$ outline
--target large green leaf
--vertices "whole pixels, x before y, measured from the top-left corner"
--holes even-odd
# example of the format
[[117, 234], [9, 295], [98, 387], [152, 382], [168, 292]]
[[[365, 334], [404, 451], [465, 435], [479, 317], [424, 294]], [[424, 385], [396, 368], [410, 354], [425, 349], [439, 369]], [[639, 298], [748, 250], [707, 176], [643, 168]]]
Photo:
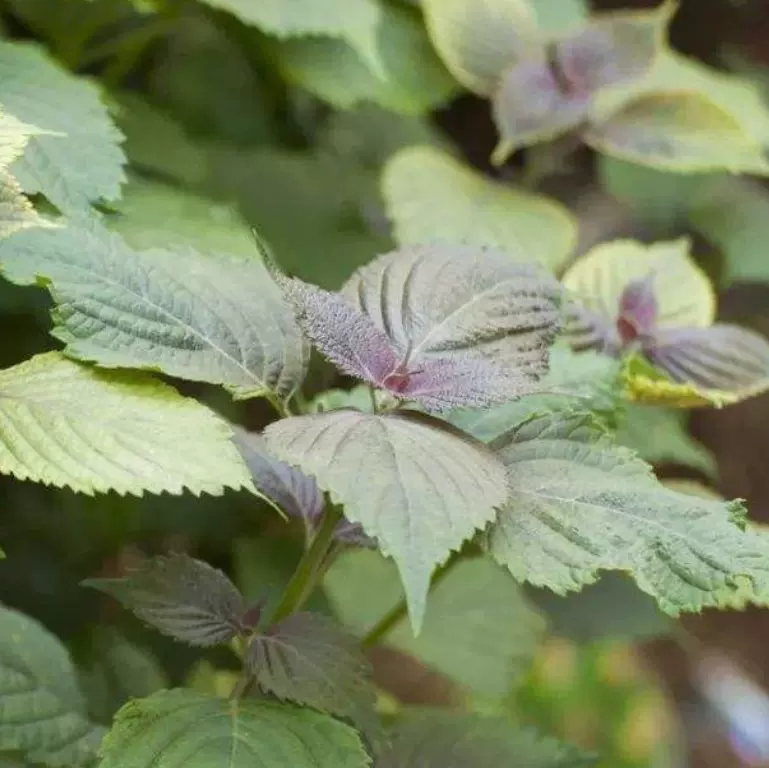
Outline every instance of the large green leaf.
[[492, 94], [504, 72], [521, 58], [526, 58], [532, 47], [536, 45], [536, 29], [532, 12], [526, 0], [423, 0], [422, 4], [429, 33], [435, 46], [449, 69], [459, 82], [479, 94], [487, 96]]
[[38, 622], [7, 607], [0, 606], [0, 752], [21, 752], [31, 761], [54, 766], [77, 766], [87, 762], [94, 756], [104, 730], [89, 722], [72, 661], [63, 645]]
[[68, 214], [82, 213], [89, 210], [92, 202], [117, 199], [124, 178], [122, 167], [125, 159], [120, 146], [122, 136], [111, 122], [94, 85], [84, 80], [77, 79], [60, 68], [41, 50], [30, 44], [2, 42], [0, 46], [0, 104], [16, 117], [39, 128], [59, 135], [36, 134], [31, 138], [23, 156], [14, 163], [12, 171], [27, 193], [43, 193], [57, 208]]
[[38, 355], [23, 363], [0, 372], [0, 473], [86, 493], [113, 491], [135, 494], [168, 492], [178, 494], [187, 489], [195, 493], [221, 494], [225, 488], [251, 487], [250, 476], [230, 438], [230, 429], [217, 416], [194, 400], [183, 398], [171, 387], [140, 373], [96, 371], [54, 352]]
[[20, 230], [34, 227], [49, 226], [36, 212], [30, 202], [22, 192], [16, 180], [7, 172], [0, 170], [0, 240]]
[[419, 20], [406, 10], [398, 7], [387, 7], [377, 30], [377, 43], [381, 66], [375, 67], [354, 48], [343, 41], [325, 38], [287, 40], [276, 46], [275, 55], [279, 66], [286, 79], [337, 107], [348, 108], [362, 102], [374, 102], [393, 111], [414, 114], [424, 113], [444, 103], [455, 91], [455, 83], [434, 52]]
[[595, 148], [613, 156], [668, 171], [683, 173], [700, 173], [724, 169], [732, 172], [769, 173], [769, 163], [764, 159], [761, 143], [744, 131], [738, 120], [706, 96], [694, 92], [668, 91], [641, 95], [591, 127], [586, 134], [586, 140]]
[[207, 696], [188, 690], [177, 689], [159, 693], [147, 698], [130, 702], [118, 714], [112, 729], [103, 743], [99, 768], [171, 768], [182, 765], [186, 768], [330, 768], [368, 768], [371, 763], [355, 731], [345, 724], [309, 710], [253, 699], [242, 699], [236, 702]]
[[588, 19], [590, 10], [588, 6], [587, 0], [526, 0], [534, 14], [538, 28], [546, 35], [559, 35], [572, 30]]
[[[496, 564], [485, 558], [474, 558], [461, 561], [452, 567], [430, 591], [422, 632], [416, 638], [407, 621], [402, 619], [382, 638], [381, 642], [416, 657], [476, 693], [494, 697], [504, 697], [529, 661], [544, 627], [541, 617], [527, 603], [515, 581]], [[324, 588], [334, 611], [345, 625], [358, 634], [365, 634], [402, 599], [402, 590], [395, 567], [375, 551], [358, 550], [347, 553], [336, 561], [325, 577]]]
[[377, 539], [382, 551], [394, 558], [405, 587], [412, 622], [417, 632], [422, 624], [431, 572], [478, 529], [492, 520], [507, 494], [504, 472], [494, 455], [479, 443], [429, 417], [412, 412], [399, 412], [382, 416], [344, 410], [282, 420], [269, 426], [264, 434], [269, 448], [277, 457], [315, 477], [336, 502], [343, 504], [347, 518], [362, 525], [366, 533]]
[[383, 192], [390, 216], [394, 223], [396, 239], [402, 244], [429, 242], [439, 235], [441, 239], [481, 246], [495, 246], [509, 252], [512, 258], [539, 262], [552, 269], [563, 263], [572, 251], [576, 238], [576, 224], [569, 211], [552, 199], [496, 182], [470, 169], [439, 149], [420, 146], [406, 148], [394, 155], [385, 168], [383, 179]]
[[608, 443], [598, 430], [590, 430], [581, 415], [565, 413], [530, 419], [494, 444], [508, 469], [510, 497], [488, 537], [488, 547], [497, 560], [508, 567], [517, 579], [563, 594], [594, 582], [602, 570], [628, 571], [640, 588], [654, 597], [662, 610], [671, 614], [729, 604], [754, 580], [758, 590], [765, 588], [769, 571], [769, 543], [744, 527], [744, 510], [739, 503], [725, 503], [673, 492], [658, 483], [647, 465], [626, 449]]
[[203, 256], [190, 249], [133, 251], [117, 236], [95, 226], [91, 229], [31, 230], [9, 237], [0, 248], [0, 267], [7, 278], [22, 285], [42, 279], [50, 288], [56, 302], [54, 335], [67, 344], [67, 354], [105, 366], [145, 368], [192, 380], [224, 385], [237, 398], [265, 395], [288, 397], [301, 382], [307, 362], [307, 350], [292, 315], [258, 258], [238, 258], [222, 254]]
[[0, 110], [0, 170], [5, 169], [8, 165], [21, 156], [31, 136], [47, 133], [34, 126], [26, 124], [13, 116]]

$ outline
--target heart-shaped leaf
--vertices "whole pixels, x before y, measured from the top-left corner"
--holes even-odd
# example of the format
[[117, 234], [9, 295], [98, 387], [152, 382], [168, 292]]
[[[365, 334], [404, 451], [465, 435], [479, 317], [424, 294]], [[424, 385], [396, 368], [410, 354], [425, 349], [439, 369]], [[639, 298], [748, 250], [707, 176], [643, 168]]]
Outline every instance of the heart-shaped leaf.
[[467, 436], [434, 419], [411, 412], [399, 412], [382, 416], [344, 410], [286, 419], [270, 425], [265, 432], [268, 447], [276, 456], [313, 476], [335, 501], [343, 505], [347, 518], [362, 525], [366, 533], [377, 540], [383, 552], [394, 558], [405, 586], [411, 619], [416, 631], [421, 626], [431, 572], [480, 527], [492, 520], [507, 494], [503, 469], [491, 452]]

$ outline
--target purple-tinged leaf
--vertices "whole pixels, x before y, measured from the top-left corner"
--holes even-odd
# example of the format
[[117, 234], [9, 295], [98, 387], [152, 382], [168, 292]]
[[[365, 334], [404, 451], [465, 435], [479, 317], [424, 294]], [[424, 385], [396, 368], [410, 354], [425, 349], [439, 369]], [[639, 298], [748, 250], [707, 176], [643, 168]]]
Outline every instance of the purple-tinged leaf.
[[316, 521], [324, 507], [323, 495], [314, 480], [303, 473], [272, 456], [268, 451], [264, 440], [261, 435], [249, 432], [239, 427], [234, 427], [234, 441], [251, 473], [256, 487], [289, 516], [306, 521]]
[[531, 729], [521, 729], [507, 719], [439, 710], [423, 710], [397, 725], [393, 731], [392, 745], [377, 768], [501, 768], [508, 766], [519, 768], [587, 768], [595, 763], [595, 759], [580, 753], [573, 747], [539, 735]]
[[620, 298], [618, 316], [616, 322], [616, 330], [622, 345], [630, 344], [640, 337], [645, 337], [653, 332], [657, 321], [658, 309], [656, 298], [654, 292], [654, 278], [651, 274], [644, 278], [630, 281], [625, 288]]
[[500, 136], [500, 142], [492, 157], [494, 164], [501, 164], [517, 149], [557, 137], [582, 124], [587, 118], [591, 103], [591, 93], [577, 87], [573, 88], [561, 80], [543, 51], [539, 58], [521, 61], [503, 76], [492, 102], [494, 119]]
[[193, 646], [205, 647], [226, 643], [242, 631], [242, 618], [245, 608], [242, 596], [224, 573], [201, 561], [182, 554], [174, 554], [149, 559], [128, 573], [124, 579], [89, 579], [83, 583], [115, 598], [142, 620], [162, 633]]
[[353, 523], [347, 520], [341, 520], [338, 525], [335, 532], [335, 539], [340, 542], [354, 546], [370, 549], [377, 548], [376, 540], [366, 534], [362, 526], [358, 523]]
[[597, 17], [578, 31], [555, 44], [555, 64], [567, 90], [591, 94], [604, 88], [629, 84], [642, 78], [650, 70], [663, 46], [665, 29], [672, 15], [673, 4], [667, 2], [651, 12], [623, 12]]
[[371, 669], [357, 639], [345, 632], [327, 617], [309, 613], [297, 613], [272, 626], [265, 634], [254, 637], [246, 653], [245, 662], [260, 688], [282, 700], [310, 706], [325, 712], [350, 719], [373, 741], [377, 741], [380, 727], [375, 709], [375, 693], [371, 681]]
[[483, 445], [444, 423], [422, 414], [407, 411], [374, 416], [349, 409], [282, 420], [267, 426], [265, 437], [269, 449], [282, 459], [313, 476], [334, 501], [342, 505], [349, 520], [361, 523], [367, 534], [376, 538], [381, 550], [395, 560], [403, 580], [413, 626], [420, 628], [431, 574], [464, 541], [496, 517], [496, 508], [504, 503], [508, 493], [505, 474], [496, 456]]
[[577, 351], [596, 350], [612, 356], [618, 356], [620, 349], [620, 342], [616, 327], [612, 322], [610, 318], [579, 303], [572, 301], [566, 306], [565, 315], [565, 330], [571, 347]]
[[765, 387], [769, 381], [769, 342], [756, 332], [735, 325], [717, 324], [708, 328], [677, 328], [659, 329], [642, 349], [651, 362], [670, 376], [674, 381], [690, 383], [702, 388], [726, 391], [748, 391]]

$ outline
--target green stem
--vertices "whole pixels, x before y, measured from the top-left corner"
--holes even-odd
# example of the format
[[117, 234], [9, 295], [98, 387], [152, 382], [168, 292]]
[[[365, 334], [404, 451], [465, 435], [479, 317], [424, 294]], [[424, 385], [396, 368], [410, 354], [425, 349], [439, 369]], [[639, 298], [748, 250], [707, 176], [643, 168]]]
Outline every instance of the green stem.
[[[408, 615], [408, 607], [405, 597], [379, 620], [376, 624], [361, 640], [361, 644], [364, 648], [368, 648], [376, 644], [386, 635], [402, 620]], [[431, 592], [435, 587], [452, 569], [462, 558], [456, 554], [447, 563], [436, 570], [431, 580], [430, 588]]]
[[280, 603], [276, 609], [272, 618], [273, 623], [282, 619], [300, 609], [314, 587], [321, 572], [324, 560], [333, 542], [333, 536], [337, 525], [342, 516], [341, 511], [338, 507], [332, 505], [327, 508], [321, 525], [311, 543], [299, 563], [284, 592]]

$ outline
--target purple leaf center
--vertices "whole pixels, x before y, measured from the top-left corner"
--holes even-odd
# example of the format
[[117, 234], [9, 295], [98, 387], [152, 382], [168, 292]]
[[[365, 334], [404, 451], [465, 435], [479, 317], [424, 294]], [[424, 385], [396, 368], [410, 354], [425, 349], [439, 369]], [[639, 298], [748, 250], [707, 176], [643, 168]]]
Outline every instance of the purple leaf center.
[[641, 337], [649, 337], [655, 329], [658, 311], [656, 299], [654, 295], [653, 276], [649, 275], [644, 278], [634, 280], [628, 283], [619, 299], [619, 312], [616, 321], [616, 328], [622, 347], [628, 346]]

